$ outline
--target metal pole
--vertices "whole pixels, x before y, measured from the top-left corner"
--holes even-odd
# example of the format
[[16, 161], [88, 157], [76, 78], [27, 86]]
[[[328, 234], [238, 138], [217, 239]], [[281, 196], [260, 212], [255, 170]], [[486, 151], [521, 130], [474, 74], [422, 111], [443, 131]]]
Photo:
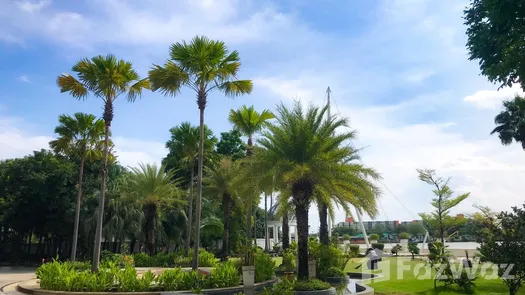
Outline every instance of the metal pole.
[[360, 224], [361, 230], [364, 236], [365, 242], [367, 246], [367, 249], [371, 248], [370, 247], [370, 245], [365, 228], [363, 223], [362, 220], [361, 214], [358, 208], [356, 206], [356, 211], [358, 219]]
[[[327, 121], [329, 121], [331, 117], [331, 111], [330, 98], [331, 90], [329, 86], [326, 91], [327, 95]], [[330, 213], [328, 213], [327, 219], [328, 233], [328, 237], [330, 237], [331, 239], [332, 233], [332, 219], [330, 215]]]

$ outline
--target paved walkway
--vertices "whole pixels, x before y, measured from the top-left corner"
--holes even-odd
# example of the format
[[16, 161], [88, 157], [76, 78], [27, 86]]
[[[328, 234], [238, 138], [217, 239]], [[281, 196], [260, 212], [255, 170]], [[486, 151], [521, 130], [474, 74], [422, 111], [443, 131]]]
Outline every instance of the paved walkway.
[[16, 282], [28, 280], [35, 277], [35, 268], [0, 267], [0, 294], [2, 295], [6, 294], [9, 295], [22, 294], [16, 291]]

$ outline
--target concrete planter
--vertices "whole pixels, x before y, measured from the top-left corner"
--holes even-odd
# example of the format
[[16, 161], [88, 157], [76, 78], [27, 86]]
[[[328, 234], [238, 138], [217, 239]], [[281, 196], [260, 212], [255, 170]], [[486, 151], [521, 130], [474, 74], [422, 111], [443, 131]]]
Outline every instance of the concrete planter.
[[346, 285], [348, 284], [350, 280], [348, 276], [344, 276], [340, 277], [327, 277], [322, 280], [332, 285]]
[[250, 288], [254, 287], [255, 271], [255, 266], [242, 266], [242, 272], [243, 286], [246, 288]]
[[294, 291], [294, 294], [297, 295], [335, 295], [336, 293], [336, 289], [332, 287], [332, 288], [324, 290], [306, 291]]
[[316, 261], [314, 260], [310, 260], [312, 261], [308, 261], [308, 267], [309, 277], [312, 278], [316, 278]]
[[400, 239], [400, 243], [402, 247], [402, 252], [406, 252], [404, 253], [408, 252], [408, 239]]
[[379, 242], [376, 240], [370, 240], [370, 244], [374, 244]]

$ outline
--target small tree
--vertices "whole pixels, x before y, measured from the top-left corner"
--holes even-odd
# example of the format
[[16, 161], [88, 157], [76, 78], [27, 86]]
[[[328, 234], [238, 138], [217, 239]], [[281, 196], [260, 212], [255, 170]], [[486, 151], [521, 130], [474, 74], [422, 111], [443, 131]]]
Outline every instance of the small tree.
[[450, 216], [450, 210], [455, 207], [469, 196], [470, 193], [466, 193], [453, 197], [454, 193], [448, 185], [450, 178], [446, 179], [436, 176], [435, 170], [425, 169], [417, 169], [420, 180], [433, 186], [434, 188], [433, 192], [436, 196], [436, 198], [432, 199], [431, 205], [435, 208], [435, 211], [429, 214], [420, 214], [423, 220], [430, 228], [433, 232], [434, 235], [438, 237], [444, 246], [445, 236], [448, 235], [450, 230], [456, 227], [464, 222], [464, 220]]
[[347, 234], [344, 234], [343, 236], [343, 240], [348, 241], [352, 240], [351, 239], [351, 236]]
[[402, 249], [402, 246], [400, 244], [396, 244], [396, 245], [392, 247], [391, 252], [392, 254], [397, 256], [399, 251], [403, 250]]
[[400, 238], [398, 239], [408, 239], [412, 236], [410, 234], [406, 232], [401, 232], [403, 233], [400, 233], [398, 237]]
[[523, 241], [525, 241], [525, 204], [522, 208], [513, 207], [511, 212], [501, 212], [497, 217], [497, 221], [492, 220], [488, 225], [482, 241], [479, 250], [485, 260], [492, 262], [498, 266], [498, 274], [507, 286], [509, 290], [510, 295], [516, 294], [525, 280], [525, 253], [523, 250]]
[[376, 241], [378, 240], [380, 236], [377, 234], [371, 234], [370, 236], [369, 234], [369, 239], [372, 240], [376, 240]]
[[417, 243], [412, 242], [408, 244], [408, 250], [412, 255], [412, 259], [415, 259], [415, 255], [418, 255], [420, 252], [420, 250]]

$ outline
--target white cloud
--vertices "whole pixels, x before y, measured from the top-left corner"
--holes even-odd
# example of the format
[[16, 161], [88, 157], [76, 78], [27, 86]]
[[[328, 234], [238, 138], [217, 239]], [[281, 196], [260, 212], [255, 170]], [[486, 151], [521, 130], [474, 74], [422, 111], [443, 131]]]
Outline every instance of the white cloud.
[[18, 80], [26, 83], [31, 83], [31, 81], [29, 77], [30, 76], [24, 75], [22, 75], [18, 77]]
[[[472, 204], [488, 205], [495, 210], [505, 210], [524, 201], [521, 193], [525, 188], [525, 183], [518, 180], [525, 176], [525, 154], [519, 146], [502, 146], [496, 138], [469, 139], [461, 130], [465, 127], [474, 128], [478, 126], [463, 126], [467, 122], [460, 121], [456, 122], [407, 124], [403, 122], [403, 115], [414, 110], [417, 101], [386, 107], [363, 107], [351, 102], [345, 103], [339, 99], [339, 110], [332, 106], [332, 111], [351, 118], [351, 127], [357, 129], [359, 133], [355, 146], [365, 148], [362, 153], [364, 163], [376, 169], [382, 174], [385, 194], [381, 200], [384, 210], [379, 218], [394, 218], [410, 220], [419, 213], [431, 210], [429, 204], [432, 197], [431, 188], [419, 181], [417, 177], [416, 168], [427, 168], [436, 169], [437, 173], [444, 177], [452, 177], [451, 187], [458, 192], [471, 191], [471, 197], [455, 211], [458, 212], [473, 212]], [[280, 78], [259, 78], [259, 86], [266, 87], [286, 101], [290, 102], [292, 93], [300, 93], [301, 100], [306, 102], [313, 101], [318, 104], [323, 104], [322, 91], [318, 84], [308, 85], [315, 77], [296, 79], [287, 81]], [[337, 219], [342, 220], [345, 214], [338, 212]], [[310, 215], [315, 216], [316, 208], [312, 206]], [[482, 120], [493, 120], [488, 115]], [[318, 227], [317, 219], [311, 222]], [[331, 88], [337, 94], [338, 89]], [[305, 85], [298, 81], [306, 81]], [[466, 112], [476, 112], [471, 109]], [[401, 200], [402, 205], [395, 199]]]
[[25, 12], [32, 13], [33, 13], [37, 12], [50, 5], [52, 1], [48, 0], [42, 0], [38, 1], [17, 1], [16, 3], [19, 8], [20, 9]]
[[[49, 149], [49, 141], [53, 140], [54, 136], [38, 135], [31, 131], [32, 128], [19, 118], [5, 116], [0, 113], [0, 160], [21, 157], [31, 154], [34, 150]], [[115, 137], [113, 140], [116, 146], [115, 151], [117, 155], [119, 163], [124, 166], [137, 166], [139, 162], [148, 163], [157, 163], [159, 166], [162, 159], [167, 153], [163, 143], [132, 139], [120, 137]]]
[[523, 90], [518, 86], [514, 86], [511, 88], [507, 87], [499, 90], [480, 90], [471, 95], [465, 96], [464, 101], [468, 102], [481, 109], [492, 109], [501, 107], [502, 100], [512, 99], [516, 95], [524, 95]]

